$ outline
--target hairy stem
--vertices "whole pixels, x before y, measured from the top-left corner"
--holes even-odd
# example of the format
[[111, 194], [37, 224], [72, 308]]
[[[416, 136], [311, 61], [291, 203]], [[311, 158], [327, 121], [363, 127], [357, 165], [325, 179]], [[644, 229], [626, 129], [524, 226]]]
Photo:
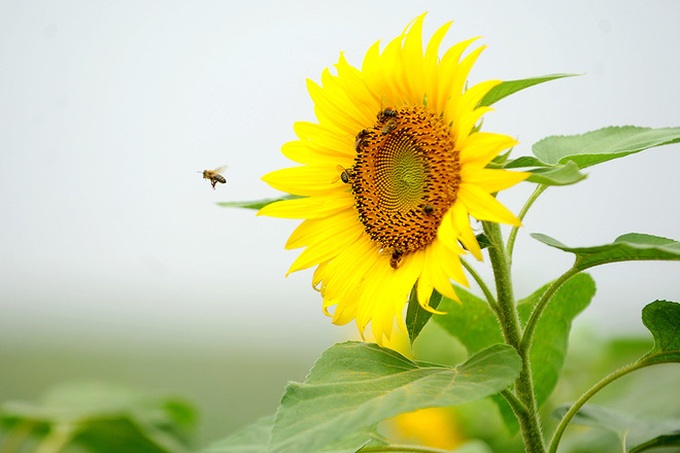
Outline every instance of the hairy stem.
[[461, 258], [461, 263], [466, 270], [473, 278], [480, 288], [484, 294], [486, 298], [487, 302], [494, 312], [498, 313], [498, 306], [496, 300], [493, 295], [491, 291], [479, 274], [468, 262]]
[[[545, 185], [538, 185], [534, 191], [528, 199], [518, 215], [519, 220], [523, 220], [524, 219], [528, 211], [533, 204], [538, 198], [549, 186]], [[510, 264], [512, 261], [512, 257], [517, 234], [519, 230], [520, 226], [513, 226], [510, 232], [506, 246], [506, 253]]]
[[520, 353], [521, 331], [519, 318], [515, 301], [511, 277], [511, 271], [499, 224], [490, 222], [483, 222], [485, 233], [491, 244], [488, 249], [496, 286], [499, 320], [506, 343], [516, 348], [522, 361], [522, 368], [514, 389], [515, 394], [526, 410], [517, 414], [519, 423], [527, 453], [541, 453], [545, 452], [541, 426], [536, 403], [530, 364], [528, 354]]

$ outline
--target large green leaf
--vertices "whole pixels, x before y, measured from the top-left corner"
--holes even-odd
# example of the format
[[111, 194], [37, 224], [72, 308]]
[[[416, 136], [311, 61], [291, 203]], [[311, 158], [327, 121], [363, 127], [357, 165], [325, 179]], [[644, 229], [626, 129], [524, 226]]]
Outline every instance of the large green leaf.
[[612, 243], [600, 246], [586, 247], [570, 247], [546, 235], [533, 232], [532, 237], [550, 246], [575, 254], [576, 258], [574, 269], [583, 270], [595, 266], [608, 263], [636, 260], [680, 260], [680, 243], [674, 240], [656, 236], [635, 233], [631, 233], [620, 236]]
[[[631, 453], [638, 453], [659, 446], [680, 446], [680, 419], [661, 419], [623, 413], [595, 405], [587, 405], [579, 409], [572, 422], [582, 425], [602, 428], [613, 432], [619, 435], [623, 444], [624, 438], [626, 445], [624, 451]], [[566, 406], [554, 410], [554, 416], [560, 420], [570, 407]]]
[[301, 197], [294, 195], [286, 195], [281, 197], [257, 200], [247, 201], [218, 202], [217, 205], [223, 207], [233, 207], [240, 208], [253, 209], [258, 210], [269, 204], [279, 201], [301, 198]]
[[334, 346], [325, 351], [315, 365], [304, 383], [291, 383], [287, 388], [276, 417], [271, 446], [272, 453], [298, 452], [343, 452], [352, 453], [367, 443], [377, 424], [398, 414], [428, 407], [452, 406], [483, 398], [496, 393], [510, 385], [519, 374], [520, 360], [513, 348], [505, 345], [497, 345], [483, 351], [456, 367], [451, 367], [411, 361], [392, 350], [361, 342], [346, 342]]
[[154, 453], [187, 452], [195, 423], [195, 414], [192, 408], [181, 401], [173, 399], [158, 399], [133, 390], [96, 383], [72, 383], [52, 388], [38, 403], [20, 402], [8, 402], [0, 406], [0, 421], [9, 428], [10, 436], [13, 428], [20, 429], [27, 426], [32, 428], [31, 436], [40, 438], [45, 435], [59, 434], [61, 443], [76, 445], [89, 451], [105, 453], [125, 452]]
[[517, 92], [535, 85], [554, 80], [566, 77], [571, 77], [578, 74], [551, 74], [542, 76], [516, 80], [504, 81], [490, 90], [482, 99], [479, 105], [482, 106], [489, 106], [508, 96], [509, 96]]
[[642, 312], [642, 319], [645, 326], [649, 329], [653, 336], [655, 344], [652, 350], [646, 356], [641, 359], [642, 363], [649, 364], [675, 362], [680, 362], [680, 304], [675, 302], [667, 301], [657, 301], [645, 306]]
[[534, 155], [541, 161], [549, 165], [565, 164], [568, 160], [576, 163], [581, 169], [614, 159], [623, 157], [654, 147], [676, 143], [680, 142], [680, 127], [662, 128], [655, 129], [651, 128], [630, 126], [618, 127], [613, 126], [585, 133], [580, 135], [547, 137], [533, 145], [532, 150]]
[[268, 453], [274, 421], [274, 416], [266, 416], [251, 424], [233, 433], [227, 437], [221, 440], [216, 442], [200, 453]]

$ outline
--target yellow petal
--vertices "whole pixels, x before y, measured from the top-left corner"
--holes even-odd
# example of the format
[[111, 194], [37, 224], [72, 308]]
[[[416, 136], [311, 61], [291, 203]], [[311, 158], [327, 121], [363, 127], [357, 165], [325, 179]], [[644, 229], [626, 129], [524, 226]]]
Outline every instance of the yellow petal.
[[458, 200], [465, 205], [468, 211], [471, 215], [479, 220], [483, 220], [519, 226], [521, 222], [518, 218], [497, 200], [487, 192], [471, 184], [460, 184], [458, 195]]
[[353, 200], [350, 196], [344, 197], [330, 196], [328, 197], [309, 197], [287, 200], [278, 201], [267, 205], [258, 211], [257, 215], [263, 215], [272, 217], [298, 219], [307, 219], [327, 217], [338, 213], [354, 205]]

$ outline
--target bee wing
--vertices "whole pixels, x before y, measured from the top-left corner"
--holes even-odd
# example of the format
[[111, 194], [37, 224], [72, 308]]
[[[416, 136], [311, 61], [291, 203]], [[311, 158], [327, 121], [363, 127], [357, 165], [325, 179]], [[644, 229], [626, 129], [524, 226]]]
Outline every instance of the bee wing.
[[226, 170], [227, 166], [228, 165], [224, 165], [212, 170], [215, 173], [219, 174], [223, 173]]

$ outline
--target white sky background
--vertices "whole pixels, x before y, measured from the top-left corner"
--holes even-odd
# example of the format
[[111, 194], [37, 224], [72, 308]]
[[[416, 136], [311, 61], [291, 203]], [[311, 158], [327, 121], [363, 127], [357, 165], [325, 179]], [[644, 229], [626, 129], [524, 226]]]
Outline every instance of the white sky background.
[[[156, 344], [222, 344], [238, 341], [266, 342], [284, 348], [308, 346], [322, 350], [341, 337], [353, 335], [356, 327], [335, 328], [321, 312], [321, 298], [310, 287], [311, 271], [283, 277], [297, 253], [282, 248], [296, 221], [256, 218], [253, 211], [222, 209], [215, 202], [277, 196], [259, 178], [266, 172], [291, 164], [280, 154], [281, 143], [294, 139], [293, 122], [315, 119], [304, 79], [319, 80], [322, 69], [335, 63], [341, 50], [357, 66], [367, 48], [378, 39], [388, 42], [416, 15], [428, 9], [426, 37], [447, 20], [455, 20], [445, 44], [479, 35], [488, 47], [471, 73], [471, 83], [493, 78], [512, 79], [559, 72], [587, 74], [538, 86], [500, 102], [485, 119], [485, 129], [519, 137], [518, 155], [530, 153], [530, 145], [546, 135], [580, 133], [609, 125], [680, 126], [680, 58], [679, 3], [674, 1], [464, 2], [311, 2], [135, 1], [99, 2], [85, 1], [1, 2], [0, 12], [0, 341], [23, 343], [87, 338], [89, 342], [146, 342]], [[678, 208], [680, 145], [655, 149], [588, 170], [589, 180], [575, 186], [551, 189], [534, 206], [517, 245], [515, 276], [520, 297], [568, 268], [572, 259], [528, 238], [528, 232], [543, 232], [573, 246], [603, 244], [626, 232], [643, 232], [680, 239]], [[584, 318], [599, 321], [607, 331], [640, 330], [639, 310], [657, 297], [680, 301], [678, 263], [628, 263], [594, 270], [599, 291]], [[197, 171], [226, 164], [228, 184], [213, 190]], [[501, 194], [501, 199], [517, 212], [530, 187]]]

